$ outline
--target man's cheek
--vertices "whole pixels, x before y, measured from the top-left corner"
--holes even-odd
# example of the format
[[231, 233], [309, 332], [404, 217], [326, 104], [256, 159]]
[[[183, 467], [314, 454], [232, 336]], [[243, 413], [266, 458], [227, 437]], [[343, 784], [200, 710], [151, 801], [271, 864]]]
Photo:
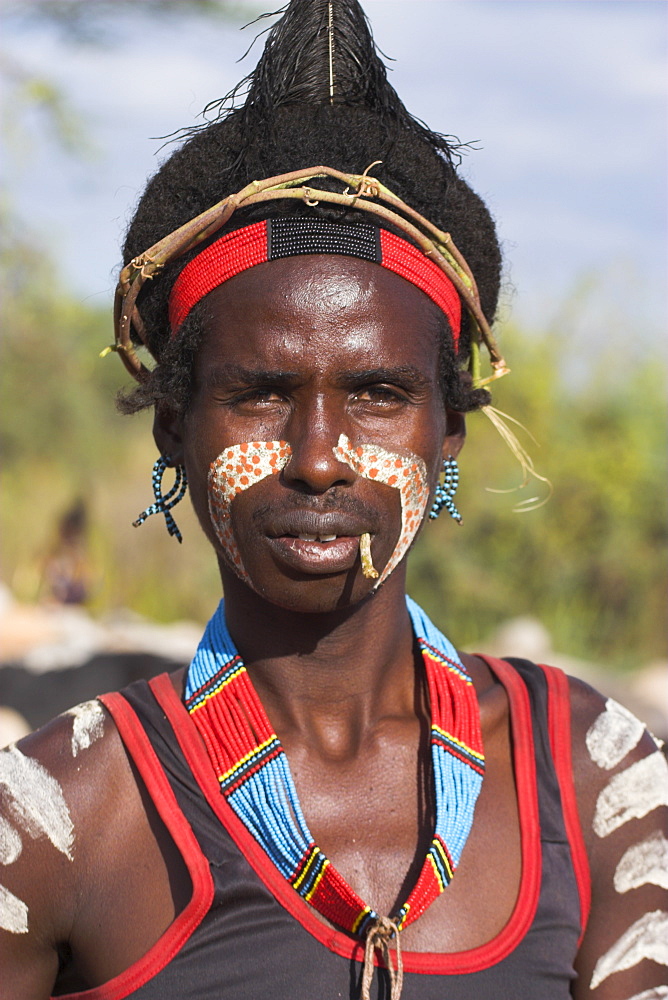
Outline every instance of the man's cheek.
[[383, 483], [399, 490], [401, 502], [401, 528], [398, 540], [393, 551], [375, 586], [380, 586], [404, 557], [416, 535], [422, 522], [429, 496], [429, 490], [425, 462], [418, 455], [394, 453], [378, 445], [366, 444], [353, 447], [346, 435], [342, 434], [333, 452], [338, 460], [346, 463], [359, 475], [372, 481]]
[[255, 442], [242, 443], [228, 447], [211, 463], [208, 478], [208, 496], [210, 517], [217, 537], [233, 570], [246, 582], [250, 582], [241, 557], [232, 529], [230, 515], [230, 504], [236, 496], [269, 476], [280, 473], [290, 459], [291, 451], [289, 444], [284, 441]]

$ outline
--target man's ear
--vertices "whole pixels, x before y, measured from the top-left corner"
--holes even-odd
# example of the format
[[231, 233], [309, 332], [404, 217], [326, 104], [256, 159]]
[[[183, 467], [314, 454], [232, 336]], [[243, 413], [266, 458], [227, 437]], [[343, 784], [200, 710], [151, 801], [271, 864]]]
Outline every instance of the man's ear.
[[156, 404], [154, 415], [153, 430], [153, 436], [159, 451], [162, 456], [169, 459], [169, 464], [173, 466], [183, 464], [184, 457], [182, 427], [182, 417], [170, 406], [163, 402]]
[[444, 439], [442, 452], [444, 460], [449, 457], [456, 458], [460, 452], [465, 442], [466, 434], [466, 426], [464, 414], [458, 411], [446, 408], [446, 435]]

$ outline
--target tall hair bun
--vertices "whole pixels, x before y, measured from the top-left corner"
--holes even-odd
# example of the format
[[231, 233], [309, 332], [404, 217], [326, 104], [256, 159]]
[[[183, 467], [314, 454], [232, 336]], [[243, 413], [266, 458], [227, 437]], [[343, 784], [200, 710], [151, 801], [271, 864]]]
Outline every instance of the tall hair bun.
[[[264, 50], [254, 71], [225, 97], [208, 105], [206, 122], [180, 133], [185, 140], [147, 185], [127, 234], [123, 253], [126, 263], [218, 202], [254, 181], [319, 164], [359, 175], [375, 161], [383, 161], [372, 172], [401, 199], [451, 236], [475, 275], [485, 316], [492, 322], [499, 290], [501, 257], [493, 221], [485, 204], [455, 172], [458, 140], [433, 132], [410, 114], [387, 79], [387, 72], [373, 41], [367, 18], [358, 0], [292, 0], [267, 33]], [[181, 328], [176, 343], [169, 344], [168, 294], [179, 272], [197, 251], [193, 249], [168, 264], [157, 279], [143, 285], [137, 301], [152, 354], [161, 360], [154, 377], [128, 399], [125, 408], [148, 406], [161, 396], [187, 401], [191, 364], [197, 344], [197, 309]], [[278, 214], [314, 214], [349, 222], [363, 215], [356, 209], [321, 204], [316, 207], [295, 200], [288, 202], [268, 202], [234, 213], [230, 229]], [[463, 317], [459, 361], [465, 365], [469, 339], [468, 319]], [[457, 408], [466, 409], [473, 405], [473, 394], [469, 403], [458, 401]]]
[[269, 30], [262, 55], [254, 70], [227, 97], [218, 102], [221, 118], [230, 113], [230, 104], [237, 93], [247, 86], [245, 103], [235, 112], [246, 127], [252, 127], [257, 121], [275, 118], [278, 110], [287, 106], [322, 105], [341, 105], [367, 109], [382, 128], [385, 123], [417, 134], [451, 161], [459, 146], [457, 138], [433, 132], [409, 113], [387, 78], [387, 71], [374, 42], [368, 19], [358, 0], [291, 0], [276, 23]]

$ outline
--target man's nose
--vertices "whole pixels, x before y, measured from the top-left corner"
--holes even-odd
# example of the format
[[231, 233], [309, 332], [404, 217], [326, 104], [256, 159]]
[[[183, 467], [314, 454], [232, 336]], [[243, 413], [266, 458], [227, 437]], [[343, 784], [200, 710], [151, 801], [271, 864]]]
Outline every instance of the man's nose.
[[335, 486], [346, 486], [355, 481], [356, 474], [349, 465], [340, 461], [335, 457], [334, 450], [341, 433], [345, 433], [345, 418], [338, 409], [318, 401], [306, 409], [298, 407], [293, 413], [286, 429], [286, 436], [292, 451], [291, 457], [283, 472], [286, 482], [309, 493], [320, 494]]

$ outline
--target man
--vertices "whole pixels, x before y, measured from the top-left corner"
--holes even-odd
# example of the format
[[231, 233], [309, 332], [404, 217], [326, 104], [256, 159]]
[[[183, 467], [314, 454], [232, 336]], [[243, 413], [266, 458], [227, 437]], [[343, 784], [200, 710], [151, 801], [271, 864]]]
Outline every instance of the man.
[[[665, 974], [665, 760], [637, 720], [583, 685], [532, 665], [460, 654], [405, 596], [406, 555], [429, 510], [455, 516], [456, 458], [464, 442], [464, 412], [488, 401], [475, 362], [469, 375], [461, 370], [486, 340], [498, 373], [503, 367], [488, 329], [498, 289], [499, 249], [486, 208], [455, 175], [444, 141], [410, 119], [383, 76], [358, 4], [297, 1], [272, 33], [244, 108], [193, 137], [152, 180], [129, 233], [117, 315], [121, 356], [141, 383], [125, 408], [155, 405], [155, 505], [178, 534], [171, 510], [185, 486], [218, 559], [225, 598], [188, 670], [75, 709], [5, 753], [0, 774], [8, 810], [2, 824], [3, 995], [20, 1000], [58, 994], [95, 998], [342, 997], [510, 997], [645, 1000], [666, 996]], [[343, 189], [335, 172], [367, 167], [378, 151], [394, 199], [392, 219], [374, 209], [383, 192], [367, 170]], [[298, 170], [298, 162], [330, 164], [276, 185], [259, 179]], [[141, 368], [132, 345], [143, 339], [158, 362], [151, 374]], [[178, 470], [174, 488], [163, 494], [162, 477], [168, 466]], [[431, 206], [437, 230], [410, 213]]]

